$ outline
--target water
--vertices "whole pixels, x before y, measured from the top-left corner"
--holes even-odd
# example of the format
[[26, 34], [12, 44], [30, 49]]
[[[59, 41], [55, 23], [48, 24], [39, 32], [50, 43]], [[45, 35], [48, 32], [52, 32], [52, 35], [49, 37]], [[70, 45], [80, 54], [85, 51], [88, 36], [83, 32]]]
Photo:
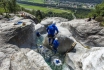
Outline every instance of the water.
[[[43, 57], [48, 65], [53, 69], [51, 70], [63, 70], [64, 68], [62, 67], [65, 67], [64, 60], [65, 62], [64, 58], [65, 60], [65, 55], [58, 54], [60, 53], [54, 54], [54, 52], [52, 50], [48, 49], [45, 47], [43, 47], [44, 49], [41, 54], [38, 50], [38, 54], [39, 52]], [[39, 46], [43, 44], [42, 43], [44, 38], [44, 36], [40, 36], [42, 37], [37, 37], [36, 39], [37, 43], [36, 41], [37, 45], [37, 50]], [[54, 59], [58, 59], [62, 61], [62, 65], [58, 66], [56, 66], [53, 62]]]

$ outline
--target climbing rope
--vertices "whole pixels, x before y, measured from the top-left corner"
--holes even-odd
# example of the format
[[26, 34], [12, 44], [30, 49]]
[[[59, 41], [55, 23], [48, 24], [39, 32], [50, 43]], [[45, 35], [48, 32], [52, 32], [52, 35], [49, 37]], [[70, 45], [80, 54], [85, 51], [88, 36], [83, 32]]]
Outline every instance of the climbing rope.
[[66, 53], [71, 52], [69, 51], [73, 50], [77, 43], [75, 42], [74, 42], [71, 47], [72, 48], [68, 49]]

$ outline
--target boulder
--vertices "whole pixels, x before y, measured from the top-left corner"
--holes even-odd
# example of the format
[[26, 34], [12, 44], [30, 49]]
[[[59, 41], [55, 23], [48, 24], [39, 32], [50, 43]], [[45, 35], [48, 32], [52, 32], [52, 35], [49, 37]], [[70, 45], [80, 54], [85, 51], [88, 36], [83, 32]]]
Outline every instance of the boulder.
[[66, 64], [70, 70], [81, 70], [80, 65], [81, 65], [80, 60], [81, 56], [87, 51], [88, 51], [87, 47], [86, 49], [85, 46], [80, 43], [81, 42], [76, 41], [74, 37], [70, 37], [70, 39], [71, 39], [75, 42], [77, 43], [74, 49], [70, 52], [66, 54], [65, 61]]
[[46, 29], [44, 25], [40, 24], [36, 24], [35, 27], [35, 31], [38, 32], [42, 33], [46, 33]]
[[0, 70], [10, 70], [10, 58], [5, 58], [5, 60], [4, 58], [0, 64]]
[[[97, 47], [96, 49], [96, 47], [89, 49], [85, 48], [82, 46], [83, 47], [79, 46], [78, 47], [78, 42], [75, 48], [76, 50], [76, 52], [71, 52], [66, 55], [66, 60], [65, 61], [68, 66], [70, 70], [100, 70], [98, 69], [103, 70], [103, 66], [104, 64], [103, 59], [104, 61], [104, 55], [103, 57], [104, 53], [104, 51], [103, 53], [104, 48], [101, 48]], [[98, 54], [100, 55], [97, 55]]]
[[6, 58], [6, 55], [2, 52], [0, 52], [0, 64], [2, 60]]
[[32, 65], [36, 65], [40, 70], [42, 69], [43, 70], [51, 70], [51, 69], [48, 65], [44, 60], [44, 59], [40, 54], [35, 52], [32, 50], [26, 54], [27, 57], [29, 61]]
[[98, 35], [103, 36], [104, 36], [104, 27], [103, 29], [99, 31]]
[[103, 69], [104, 65], [103, 66], [104, 62], [104, 55], [103, 57], [104, 53], [104, 50], [103, 52], [104, 48], [98, 48], [100, 47], [96, 48], [93, 48], [89, 50], [86, 50], [85, 53], [83, 49], [81, 52], [81, 53], [76, 52], [78, 53], [68, 53], [66, 58], [69, 60], [65, 61], [68, 63], [69, 61], [69, 68], [72, 70], [103, 70], [104, 68]]
[[94, 45], [98, 47], [104, 47], [104, 36], [96, 35], [92, 35], [88, 37], [85, 43], [86, 44], [91, 46], [95, 46]]
[[104, 46], [103, 41], [104, 43], [103, 36], [104, 38], [104, 34], [103, 31], [104, 33], [104, 28], [100, 26], [99, 27], [99, 22], [98, 22], [94, 20], [89, 21], [89, 22], [85, 20], [87, 19], [74, 19], [74, 20], [67, 22], [63, 22], [62, 21], [61, 26], [68, 29], [72, 34], [72, 36], [73, 36], [79, 41], [84, 43], [82, 44], [86, 44], [85, 45], [93, 47], [93, 46], [96, 47], [94, 46], [99, 47]]
[[[71, 34], [67, 29], [62, 27], [58, 27], [59, 31], [59, 33], [56, 37], [58, 38], [59, 43], [58, 52], [60, 53], [64, 53], [68, 51], [68, 48], [69, 50], [74, 42], [73, 40], [68, 37], [72, 35]], [[48, 37], [46, 36], [43, 42], [43, 45], [49, 48], [50, 49], [51, 49], [48, 42]]]
[[[13, 17], [15, 18], [9, 21], [8, 20], [4, 22], [4, 19], [0, 21], [0, 70], [51, 70], [51, 69], [46, 62], [45, 62], [43, 57], [39, 54], [30, 49], [33, 45], [34, 47], [36, 35], [35, 34], [35, 24], [29, 19], [22, 19], [18, 17]], [[23, 23], [19, 24], [13, 25], [18, 22], [19, 22], [19, 21]], [[25, 23], [25, 25], [22, 24]], [[40, 28], [41, 30], [41, 27]]]
[[16, 70], [51, 70], [51, 69], [47, 64], [47, 62], [46, 64], [43, 58], [40, 54], [37, 53], [32, 50], [30, 51], [26, 54], [22, 52], [20, 52], [13, 54], [13, 56], [11, 58], [11, 68], [9, 69]]
[[[34, 26], [30, 19], [24, 19], [26, 20], [22, 19], [18, 21], [20, 21], [23, 23], [16, 25], [14, 25], [15, 21], [14, 23], [15, 20], [10, 21], [12, 22], [4, 23], [0, 24], [1, 28], [0, 26], [0, 32], [1, 30], [0, 35], [0, 43], [8, 43], [16, 45], [19, 47], [29, 47], [30, 48], [33, 43], [35, 43], [33, 40], [33, 30]], [[21, 24], [24, 23], [25, 23], [25, 25]]]
[[59, 17], [49, 17], [44, 19], [39, 23], [45, 26], [46, 27], [54, 22], [58, 23], [68, 21], [68, 19], [66, 19]]

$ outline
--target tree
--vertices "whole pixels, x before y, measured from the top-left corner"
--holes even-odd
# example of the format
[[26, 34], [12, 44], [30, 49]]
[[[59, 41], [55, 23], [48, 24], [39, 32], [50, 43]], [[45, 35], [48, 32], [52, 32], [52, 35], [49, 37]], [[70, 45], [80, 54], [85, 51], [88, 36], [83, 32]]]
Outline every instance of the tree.
[[7, 4], [7, 0], [0, 0], [0, 2], [5, 11], [7, 17], [7, 9], [6, 8]]
[[38, 20], [39, 23], [43, 17], [42, 18], [42, 14], [39, 9], [38, 11], [37, 9], [36, 13], [36, 17]]
[[16, 0], [12, 0], [13, 8], [13, 12], [16, 13]]
[[93, 11], [90, 13], [92, 13], [92, 17], [93, 15], [100, 16], [104, 16], [104, 2], [102, 3], [97, 5]]
[[37, 9], [36, 13], [36, 17], [38, 17], [39, 16], [41, 20], [42, 18], [42, 14], [39, 9], [38, 11]]
[[16, 1], [17, 0], [9, 0], [8, 3], [8, 8], [9, 12], [16, 13], [16, 8], [17, 10], [16, 6], [17, 8]]

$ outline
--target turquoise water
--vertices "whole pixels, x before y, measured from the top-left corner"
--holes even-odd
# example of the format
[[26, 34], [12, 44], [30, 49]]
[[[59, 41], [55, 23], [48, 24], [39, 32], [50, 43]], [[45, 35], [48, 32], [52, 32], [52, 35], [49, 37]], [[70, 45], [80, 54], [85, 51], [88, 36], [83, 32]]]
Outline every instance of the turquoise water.
[[[61, 55], [57, 53], [58, 54], [54, 54], [52, 50], [47, 50], [45, 53], [41, 54], [45, 60], [48, 65], [53, 69], [51, 70], [62, 70], [62, 67], [63, 66], [65, 57], [66, 56]], [[53, 64], [52, 63], [53, 59], [54, 59], [57, 58], [61, 60], [63, 64], [62, 65], [62, 66], [61, 66], [58, 67]], [[37, 45], [38, 46], [42, 45], [42, 44], [44, 37], [42, 35], [41, 37], [37, 37], [36, 39], [37, 43], [36, 41]], [[46, 48], [46, 47], [45, 46], [45, 48]]]

